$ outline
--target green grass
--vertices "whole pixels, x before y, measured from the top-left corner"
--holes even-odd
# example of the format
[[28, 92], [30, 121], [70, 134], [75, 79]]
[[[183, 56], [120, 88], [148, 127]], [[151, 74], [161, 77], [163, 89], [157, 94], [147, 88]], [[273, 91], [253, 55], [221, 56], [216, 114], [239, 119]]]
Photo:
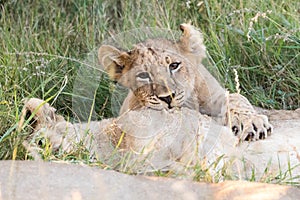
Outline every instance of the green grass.
[[[221, 77], [226, 87], [231, 91], [235, 91], [234, 68], [238, 72], [242, 93], [255, 105], [266, 108], [283, 109], [294, 109], [299, 107], [300, 103], [300, 9], [300, 1], [290, 0], [279, 2], [274, 0], [258, 1], [235, 0], [227, 1], [190, 1], [189, 5], [184, 1], [158, 1], [154, 0], [146, 1], [95, 1], [91, 0], [83, 1], [68, 0], [64, 1], [56, 0], [30, 0], [26, 1], [0, 1], [0, 141], [0, 159], [28, 159], [26, 152], [21, 143], [28, 135], [25, 130], [17, 131], [17, 125], [22, 107], [22, 98], [36, 97], [50, 100], [51, 105], [57, 108], [59, 113], [75, 121], [78, 116], [74, 116], [72, 110], [72, 102], [74, 81], [89, 52], [100, 46], [102, 41], [112, 35], [124, 31], [147, 26], [163, 28], [178, 29], [179, 23], [191, 21], [203, 31], [208, 52], [216, 65], [209, 66], [216, 76]], [[96, 118], [101, 119], [113, 116], [110, 104], [110, 93], [112, 89], [107, 79], [102, 79], [100, 86], [96, 91]], [[86, 160], [85, 153], [78, 152], [73, 156], [62, 156], [61, 159], [81, 159]], [[48, 153], [45, 158], [49, 157]]]

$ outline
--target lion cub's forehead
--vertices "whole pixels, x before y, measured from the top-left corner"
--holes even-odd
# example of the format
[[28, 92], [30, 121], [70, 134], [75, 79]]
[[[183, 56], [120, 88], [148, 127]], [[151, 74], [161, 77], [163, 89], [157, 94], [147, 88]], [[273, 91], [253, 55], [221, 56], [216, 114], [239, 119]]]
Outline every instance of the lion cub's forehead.
[[136, 65], [156, 65], [165, 66], [171, 62], [177, 60], [175, 61], [180, 61], [180, 56], [177, 52], [176, 48], [174, 46], [171, 42], [161, 41], [161, 43], [159, 44], [160, 41], [154, 41], [156, 42], [151, 42], [143, 43], [136, 45], [134, 50], [131, 52], [134, 59]]

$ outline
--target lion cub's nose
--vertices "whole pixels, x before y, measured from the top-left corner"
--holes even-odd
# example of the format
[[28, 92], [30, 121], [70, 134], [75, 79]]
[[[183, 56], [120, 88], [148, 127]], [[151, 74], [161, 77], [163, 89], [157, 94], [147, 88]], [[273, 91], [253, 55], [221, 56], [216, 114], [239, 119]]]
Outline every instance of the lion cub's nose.
[[163, 101], [167, 103], [168, 105], [169, 110], [171, 107], [172, 109], [171, 104], [171, 103], [174, 97], [175, 97], [175, 93], [171, 93], [173, 94], [165, 96], [163, 95], [159, 96], [158, 98]]

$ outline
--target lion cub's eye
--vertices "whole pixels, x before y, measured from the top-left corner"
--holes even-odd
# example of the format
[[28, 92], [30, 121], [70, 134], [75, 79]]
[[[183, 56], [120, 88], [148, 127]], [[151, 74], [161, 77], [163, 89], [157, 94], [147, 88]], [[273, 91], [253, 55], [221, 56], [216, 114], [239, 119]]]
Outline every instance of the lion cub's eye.
[[140, 72], [142, 73], [138, 73], [136, 76], [138, 80], [139, 79], [145, 80], [148, 79], [146, 80], [150, 79], [150, 76], [148, 72]]
[[170, 68], [171, 73], [173, 73], [179, 70], [181, 66], [181, 62], [174, 62], [169, 65], [169, 70]]

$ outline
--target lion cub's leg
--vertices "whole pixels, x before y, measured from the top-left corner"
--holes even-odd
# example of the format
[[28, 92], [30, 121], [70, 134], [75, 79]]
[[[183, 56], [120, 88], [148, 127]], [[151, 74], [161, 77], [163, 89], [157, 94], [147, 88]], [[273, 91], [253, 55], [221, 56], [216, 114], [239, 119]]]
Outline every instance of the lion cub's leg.
[[242, 140], [253, 141], [261, 139], [264, 139], [272, 133], [273, 129], [272, 125], [269, 122], [267, 116], [259, 114], [255, 111], [253, 107], [247, 99], [239, 93], [228, 94], [227, 101], [227, 105], [226, 122], [231, 128], [233, 133], [237, 136]]

